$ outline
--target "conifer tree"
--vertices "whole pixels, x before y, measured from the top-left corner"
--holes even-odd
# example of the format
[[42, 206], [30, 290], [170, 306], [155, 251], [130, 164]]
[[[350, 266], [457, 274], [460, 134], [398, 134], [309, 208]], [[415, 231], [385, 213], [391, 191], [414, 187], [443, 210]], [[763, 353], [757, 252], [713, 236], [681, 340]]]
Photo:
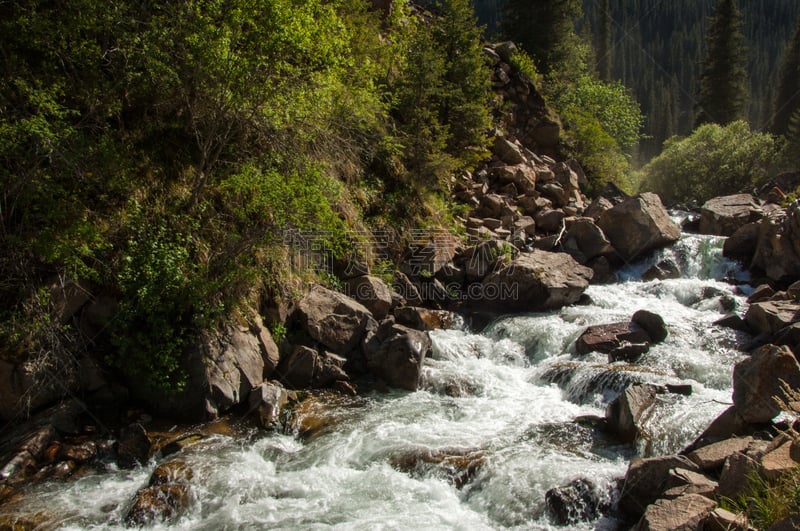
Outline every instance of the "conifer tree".
[[539, 70], [545, 74], [572, 62], [578, 55], [578, 39], [574, 30], [574, 20], [582, 15], [581, 0], [507, 0], [504, 6], [501, 28], [504, 35], [518, 44], [533, 58]]
[[785, 135], [789, 133], [790, 120], [794, 114], [800, 111], [800, 19], [798, 19], [796, 30], [792, 39], [785, 49], [777, 95], [775, 100], [771, 130], [774, 134]]
[[599, 78], [603, 81], [607, 82], [611, 80], [612, 50], [611, 11], [610, 12], [609, 0], [602, 0], [600, 7], [598, 30], [597, 69]]
[[706, 56], [700, 81], [698, 112], [695, 123], [695, 127], [705, 123], [716, 123], [725, 125], [739, 119], [746, 118], [747, 106], [749, 100], [748, 77], [745, 66], [747, 58], [743, 32], [743, 19], [736, 0], [719, 0], [714, 15], [711, 19], [706, 38]]

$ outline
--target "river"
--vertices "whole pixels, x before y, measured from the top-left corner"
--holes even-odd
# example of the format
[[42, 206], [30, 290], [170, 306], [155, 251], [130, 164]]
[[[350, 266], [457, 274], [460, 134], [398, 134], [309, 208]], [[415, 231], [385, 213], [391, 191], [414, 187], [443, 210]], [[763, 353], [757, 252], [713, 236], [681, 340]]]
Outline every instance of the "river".
[[[722, 238], [686, 235], [674, 247], [623, 271], [619, 283], [587, 289], [591, 303], [550, 313], [509, 316], [498, 319], [481, 332], [462, 330], [432, 331], [433, 352], [425, 367], [423, 387], [416, 392], [369, 393], [336, 411], [337, 422], [310, 438], [250, 429], [244, 434], [211, 436], [177, 455], [193, 468], [190, 509], [177, 520], [159, 525], [171, 529], [465, 529], [553, 529], [544, 509], [545, 491], [580, 477], [591, 478], [605, 496], [613, 497], [615, 481], [624, 474], [631, 456], [675, 452], [690, 442], [731, 402], [731, 368], [743, 356], [736, 348], [736, 332], [711, 325], [731, 308], [745, 309], [745, 297], [727, 279], [748, 280], [736, 265], [721, 258]], [[110, 468], [72, 481], [41, 484], [25, 496], [27, 509], [58, 515], [61, 529], [111, 529], [124, 527], [124, 516], [137, 490], [146, 484], [158, 458], [133, 471]], [[670, 329], [667, 341], [652, 348], [637, 365], [607, 364], [606, 355], [575, 356], [573, 342], [587, 325], [626, 321], [640, 308], [661, 314]], [[650, 437], [634, 448], [616, 443], [594, 428], [606, 405], [628, 384], [638, 382], [691, 384], [692, 395], [660, 394], [658, 407], [645, 426]], [[685, 275], [681, 279], [645, 282], [638, 280], [648, 265], [670, 257]], [[614, 519], [603, 518], [569, 527], [573, 529], [614, 528]]]

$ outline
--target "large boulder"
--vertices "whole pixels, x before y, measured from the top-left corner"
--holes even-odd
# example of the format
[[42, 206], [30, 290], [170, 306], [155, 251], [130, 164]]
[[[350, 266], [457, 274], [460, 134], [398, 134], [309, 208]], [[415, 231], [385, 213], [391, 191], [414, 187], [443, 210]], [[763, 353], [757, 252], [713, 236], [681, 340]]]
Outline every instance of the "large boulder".
[[796, 201], [784, 211], [780, 210], [770, 212], [769, 216], [761, 221], [758, 244], [751, 266], [762, 269], [770, 279], [777, 281], [795, 280], [800, 278], [800, 202]]
[[723, 254], [726, 258], [739, 260], [746, 264], [750, 264], [757, 249], [760, 229], [760, 224], [757, 222], [752, 222], [744, 225], [739, 228], [729, 237], [725, 241], [723, 245]]
[[631, 517], [638, 518], [645, 512], [646, 508], [658, 498], [669, 484], [671, 469], [678, 468], [698, 473], [700, 468], [684, 456], [669, 455], [647, 458], [635, 458], [630, 462], [621, 493], [619, 503], [620, 510]]
[[678, 240], [680, 236], [680, 228], [670, 218], [658, 196], [652, 193], [645, 193], [635, 197], [629, 198], [602, 214], [598, 220], [598, 224], [622, 258], [627, 261], [635, 260], [651, 250], [663, 247]]
[[393, 301], [392, 290], [381, 279], [372, 276], [364, 275], [349, 280], [347, 286], [349, 295], [368, 309], [376, 320], [382, 320], [389, 312], [392, 306]]
[[431, 348], [431, 340], [426, 332], [413, 329], [387, 321], [381, 325], [375, 333], [371, 333], [364, 345], [364, 352], [368, 369], [391, 386], [409, 390], [416, 390], [420, 383], [422, 367], [425, 359]]
[[317, 285], [298, 303], [297, 311], [301, 324], [312, 338], [320, 343], [333, 352], [340, 355], [346, 355], [353, 351], [361, 342], [370, 323], [375, 323], [371, 313], [365, 306], [342, 294]]
[[753, 439], [749, 437], [734, 437], [717, 442], [697, 449], [688, 454], [689, 459], [699, 466], [703, 471], [713, 471], [721, 469], [728, 457], [736, 453], [743, 452], [748, 448]]
[[523, 154], [523, 148], [518, 142], [514, 142], [501, 135], [495, 137], [493, 148], [493, 153], [503, 162], [510, 165], [516, 165], [525, 162], [525, 157]]
[[568, 254], [535, 250], [528, 253], [522, 253], [514, 260], [496, 272], [489, 275], [481, 285], [480, 302], [490, 306], [508, 311], [534, 311], [559, 308], [577, 302], [588, 286], [593, 274], [590, 268], [580, 265]]
[[290, 355], [286, 357], [276, 371], [276, 375], [284, 385], [294, 389], [324, 388], [332, 385], [337, 381], [346, 381], [350, 379], [343, 369], [346, 360], [336, 354], [325, 352], [320, 352], [308, 346], [299, 345], [294, 347]]
[[125, 518], [126, 524], [130, 526], [150, 526], [154, 524], [175, 519], [186, 511], [191, 501], [190, 490], [190, 481], [193, 476], [193, 470], [180, 461], [165, 462], [158, 466], [151, 476], [148, 486], [139, 490], [136, 494], [134, 501]]
[[668, 337], [668, 331], [662, 317], [654, 312], [642, 309], [634, 313], [631, 320], [634, 323], [638, 325], [645, 330], [652, 340], [653, 342], [658, 343], [662, 342]]
[[758, 220], [763, 215], [760, 206], [756, 199], [751, 194], [739, 194], [712, 198], [701, 207], [700, 232], [704, 234], [731, 236], [739, 229], [747, 224]]
[[754, 330], [758, 333], [762, 333], [772, 335], [796, 322], [800, 321], [800, 304], [792, 301], [764, 301], [751, 304], [745, 316], [746, 323]]
[[619, 397], [610, 403], [607, 408], [606, 417], [610, 430], [618, 435], [623, 442], [632, 443], [642, 434], [642, 422], [655, 403], [656, 397], [660, 390], [656, 386], [649, 384], [634, 385], [624, 390]]
[[751, 354], [751, 356], [735, 365], [733, 373], [733, 402], [738, 413], [744, 421], [751, 423], [767, 422], [780, 413], [780, 408], [775, 397], [787, 400], [782, 387], [782, 382], [786, 382], [792, 388], [800, 388], [800, 367], [790, 349], [784, 346], [766, 345]]
[[598, 256], [611, 253], [613, 250], [610, 243], [601, 229], [589, 218], [578, 218], [571, 223], [569, 229], [563, 239], [563, 243], [564, 249], [578, 261], [583, 264]]

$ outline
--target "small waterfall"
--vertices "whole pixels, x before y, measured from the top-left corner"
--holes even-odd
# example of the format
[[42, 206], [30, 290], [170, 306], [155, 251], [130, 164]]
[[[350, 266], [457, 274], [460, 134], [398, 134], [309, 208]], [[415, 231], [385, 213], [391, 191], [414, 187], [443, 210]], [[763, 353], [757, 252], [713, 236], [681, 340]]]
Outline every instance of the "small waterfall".
[[[432, 331], [433, 353], [426, 362], [422, 388], [416, 392], [370, 393], [337, 410], [330, 423], [312, 438], [252, 430], [246, 437], [217, 435], [177, 454], [195, 471], [189, 510], [177, 520], [160, 524], [155, 528], [187, 529], [554, 529], [543, 508], [546, 490], [586, 476], [609, 494], [633, 454], [676, 452], [693, 439], [730, 402], [732, 366], [741, 358], [736, 333], [711, 324], [732, 308], [744, 309], [744, 295], [722, 279], [747, 280], [739, 265], [722, 258], [720, 238], [688, 235], [674, 246], [625, 269], [618, 285], [589, 287], [590, 304], [547, 313], [508, 316], [498, 319], [479, 334], [457, 329]], [[25, 511], [48, 513], [64, 529], [112, 529], [124, 527], [124, 515], [135, 491], [145, 485], [157, 460], [140, 470], [94, 472], [75, 481], [41, 484], [25, 495]], [[655, 346], [636, 364], [608, 363], [605, 355], [577, 356], [573, 343], [587, 326], [628, 320], [639, 308], [655, 311], [663, 317], [670, 331], [666, 342]], [[659, 394], [657, 406], [644, 425], [649, 436], [636, 449], [620, 444], [600, 429], [606, 405], [630, 385], [644, 382], [658, 384], [690, 384], [692, 395]], [[681, 279], [640, 281], [645, 270], [664, 260], [672, 260], [685, 276]], [[613, 521], [602, 520], [578, 525], [575, 529], [613, 528]]]

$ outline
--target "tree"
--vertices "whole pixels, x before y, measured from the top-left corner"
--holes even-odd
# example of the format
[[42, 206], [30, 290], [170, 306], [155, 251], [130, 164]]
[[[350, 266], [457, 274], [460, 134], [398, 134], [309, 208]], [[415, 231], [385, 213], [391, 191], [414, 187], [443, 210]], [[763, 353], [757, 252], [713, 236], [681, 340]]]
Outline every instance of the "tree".
[[598, 75], [601, 80], [607, 82], [611, 80], [612, 52], [612, 29], [611, 31], [612, 21], [609, 0], [603, 0], [600, 4], [600, 10], [598, 27], [597, 68]]
[[771, 130], [774, 134], [785, 135], [789, 133], [790, 120], [793, 114], [800, 109], [800, 18], [798, 18], [797, 26], [793, 38], [785, 48], [778, 91], [775, 101], [773, 118]]
[[705, 124], [697, 128], [692, 135], [686, 138], [673, 137], [666, 142], [662, 153], [642, 169], [644, 175], [642, 188], [656, 192], [667, 202], [704, 201], [715, 196], [735, 193], [758, 184], [766, 178], [777, 158], [778, 144], [773, 136], [764, 133], [752, 132], [746, 122], [739, 120], [724, 126], [716, 124]]
[[710, 24], [706, 39], [707, 50], [700, 82], [698, 109], [695, 126], [707, 123], [716, 123], [724, 125], [746, 117], [747, 105], [749, 100], [748, 79], [746, 68], [747, 57], [743, 32], [743, 18], [735, 0], [720, 0]]
[[508, 0], [504, 6], [501, 28], [504, 35], [519, 44], [534, 60], [540, 72], [546, 75], [555, 70], [563, 69], [564, 65], [570, 65], [580, 59], [579, 40], [574, 30], [574, 22], [582, 13], [581, 2], [577, 0]]

